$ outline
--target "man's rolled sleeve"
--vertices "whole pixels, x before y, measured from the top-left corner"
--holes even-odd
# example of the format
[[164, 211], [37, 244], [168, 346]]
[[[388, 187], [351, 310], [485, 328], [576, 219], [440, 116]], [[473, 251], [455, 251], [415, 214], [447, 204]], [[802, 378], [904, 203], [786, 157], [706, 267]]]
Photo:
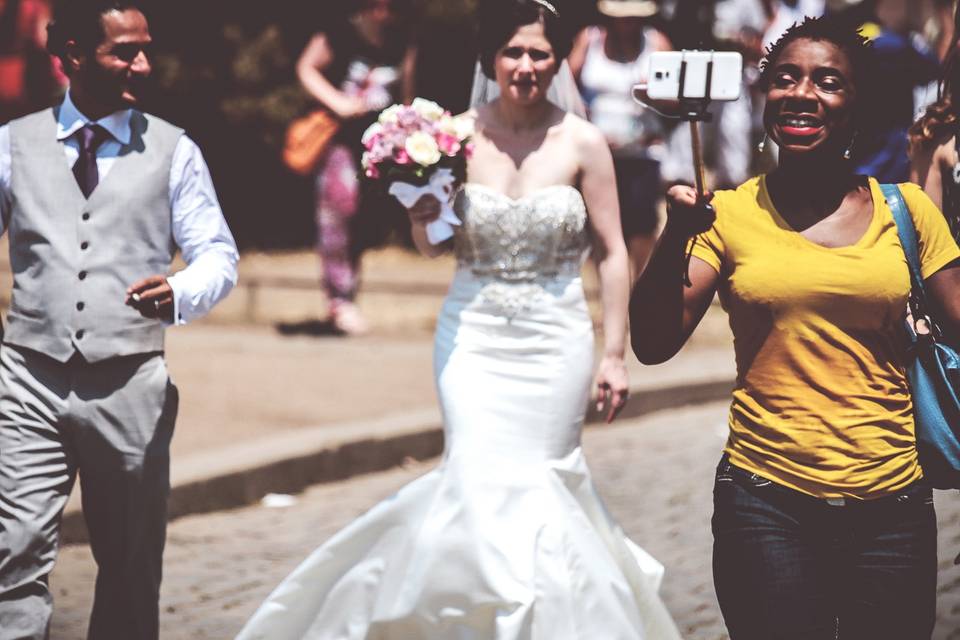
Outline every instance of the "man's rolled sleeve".
[[170, 181], [173, 235], [187, 266], [167, 279], [173, 292], [174, 304], [174, 324], [185, 324], [206, 314], [231, 291], [237, 281], [237, 265], [239, 257], [235, 242], [222, 213], [208, 168], [197, 145], [187, 137], [183, 135], [174, 153]]

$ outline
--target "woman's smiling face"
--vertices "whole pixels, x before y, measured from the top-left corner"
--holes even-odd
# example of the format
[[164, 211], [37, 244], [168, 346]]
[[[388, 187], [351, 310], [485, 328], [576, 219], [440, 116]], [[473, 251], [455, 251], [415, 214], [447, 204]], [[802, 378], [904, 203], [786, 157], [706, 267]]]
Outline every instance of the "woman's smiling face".
[[854, 107], [856, 96], [852, 65], [848, 55], [838, 46], [828, 41], [799, 38], [786, 46], [775, 60], [767, 89], [764, 125], [769, 137], [779, 145], [781, 152], [789, 155], [831, 150], [840, 155], [849, 144], [854, 132]]

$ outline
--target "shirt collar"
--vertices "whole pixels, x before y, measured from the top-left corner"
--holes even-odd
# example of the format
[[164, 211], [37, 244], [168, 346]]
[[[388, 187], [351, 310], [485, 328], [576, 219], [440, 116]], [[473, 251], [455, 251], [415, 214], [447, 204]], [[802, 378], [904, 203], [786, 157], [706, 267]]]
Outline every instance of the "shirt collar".
[[[72, 100], [68, 90], [61, 105], [58, 117], [57, 129], [57, 140], [62, 141], [68, 138], [85, 125], [90, 124], [91, 120], [81, 113]], [[125, 145], [130, 144], [131, 134], [130, 124], [132, 113], [131, 109], [123, 109], [110, 114], [95, 121], [99, 125], [109, 132], [116, 140]]]

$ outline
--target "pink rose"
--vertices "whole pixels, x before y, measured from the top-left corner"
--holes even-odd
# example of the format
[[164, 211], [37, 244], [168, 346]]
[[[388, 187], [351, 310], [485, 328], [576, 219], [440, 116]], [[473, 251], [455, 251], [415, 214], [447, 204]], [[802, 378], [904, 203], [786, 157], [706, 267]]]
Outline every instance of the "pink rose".
[[394, 161], [398, 164], [403, 165], [412, 164], [412, 160], [407, 151], [403, 148], [397, 148], [394, 152]]
[[365, 143], [365, 148], [370, 150], [376, 147], [382, 143], [384, 137], [382, 133], [378, 133], [370, 137]]
[[442, 153], [448, 156], [454, 156], [461, 150], [461, 145], [458, 139], [454, 136], [440, 133], [437, 138], [438, 145]]

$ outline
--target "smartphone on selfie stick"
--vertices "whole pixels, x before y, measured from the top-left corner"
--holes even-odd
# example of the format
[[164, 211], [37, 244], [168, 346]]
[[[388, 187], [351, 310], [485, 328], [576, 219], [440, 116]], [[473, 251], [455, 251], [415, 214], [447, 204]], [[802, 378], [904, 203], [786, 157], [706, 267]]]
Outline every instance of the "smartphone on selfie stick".
[[[687, 51], [656, 52], [651, 55], [647, 82], [633, 86], [633, 99], [645, 106], [650, 106], [647, 101], [661, 101], [679, 104], [678, 118], [689, 123], [693, 150], [694, 174], [698, 196], [702, 198], [706, 193], [703, 157], [699, 123], [712, 121], [712, 114], [707, 110], [712, 101], [734, 101], [740, 98], [742, 83], [742, 56], [739, 52]], [[684, 283], [690, 287], [689, 272], [689, 263], [694, 243], [691, 242], [685, 262]]]

